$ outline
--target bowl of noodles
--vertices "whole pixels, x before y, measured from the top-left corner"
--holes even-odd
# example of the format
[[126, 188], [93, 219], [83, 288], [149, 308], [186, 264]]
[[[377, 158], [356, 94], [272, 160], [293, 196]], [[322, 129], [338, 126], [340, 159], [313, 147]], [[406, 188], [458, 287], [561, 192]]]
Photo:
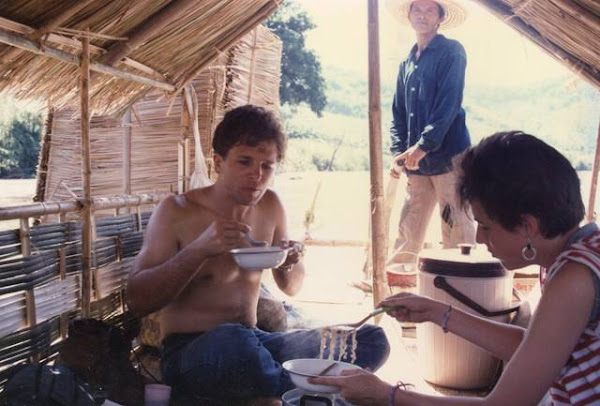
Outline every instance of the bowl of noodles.
[[254, 247], [233, 249], [229, 251], [232, 255], [235, 262], [242, 268], [250, 270], [261, 270], [280, 266], [285, 260], [288, 252], [291, 248], [283, 248], [275, 246], [268, 246], [266, 247]]
[[335, 386], [309, 383], [308, 379], [312, 377], [317, 377], [324, 370], [333, 364], [333, 366], [320, 376], [338, 376], [345, 370], [356, 369], [360, 369], [359, 366], [345, 362], [326, 359], [295, 359], [284, 362], [282, 366], [289, 374], [293, 384], [299, 388], [309, 393], [322, 394], [328, 394], [339, 393], [339, 388]]

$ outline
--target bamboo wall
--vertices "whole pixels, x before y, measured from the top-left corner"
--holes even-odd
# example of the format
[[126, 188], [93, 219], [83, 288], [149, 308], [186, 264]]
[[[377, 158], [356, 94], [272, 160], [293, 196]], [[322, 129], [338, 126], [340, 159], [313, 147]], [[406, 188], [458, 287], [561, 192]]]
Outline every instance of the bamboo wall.
[[[191, 171], [179, 172], [177, 166], [186, 165], [193, 170], [194, 154], [194, 140], [190, 125], [182, 117], [185, 107], [182, 95], [178, 95], [172, 100], [160, 91], [152, 91], [132, 106], [122, 117], [102, 116], [92, 117], [90, 130], [92, 170], [91, 183], [93, 196], [109, 196], [127, 194], [182, 191], [178, 184], [182, 177], [188, 183]], [[237, 106], [250, 103], [266, 106], [277, 111], [279, 104], [279, 85], [281, 50], [281, 43], [277, 37], [264, 27], [259, 26], [244, 37], [228, 51], [223, 53], [192, 82], [197, 98], [197, 111], [202, 151], [208, 165], [210, 174], [212, 158], [212, 134], [226, 111]], [[37, 198], [41, 201], [65, 200], [82, 196], [80, 125], [77, 109], [64, 109], [55, 111], [50, 124], [50, 146], [44, 146], [48, 151], [48, 163], [39, 167], [47, 167], [46, 177], [38, 176], [38, 189], [44, 192]], [[178, 146], [185, 139], [190, 140], [184, 152], [186, 163], [180, 162]], [[130, 150], [124, 143], [130, 138]]]
[[[80, 316], [82, 296], [81, 283], [81, 225], [75, 220], [33, 227], [29, 230], [7, 230], [0, 233], [0, 389], [13, 364], [34, 360], [47, 361], [54, 359], [61, 338], [65, 338], [68, 320]], [[119, 325], [123, 322], [124, 298], [124, 288], [129, 269], [142, 244], [144, 231], [150, 216], [149, 212], [108, 217], [95, 223], [96, 237], [92, 249], [92, 265], [93, 283], [91, 317], [104, 320]]]

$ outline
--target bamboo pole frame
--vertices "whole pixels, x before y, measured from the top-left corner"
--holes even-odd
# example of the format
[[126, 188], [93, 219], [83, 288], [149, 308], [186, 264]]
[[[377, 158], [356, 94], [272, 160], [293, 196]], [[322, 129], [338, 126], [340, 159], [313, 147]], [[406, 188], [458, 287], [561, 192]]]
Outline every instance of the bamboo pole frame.
[[369, 83], [369, 126], [371, 193], [371, 221], [372, 227], [371, 232], [373, 259], [373, 296], [375, 306], [388, 294], [386, 287], [385, 260], [386, 237], [385, 233], [384, 216], [383, 178], [381, 119], [380, 92], [379, 37], [378, 4], [378, 0], [368, 0], [368, 39]]
[[[27, 36], [31, 35], [35, 30], [29, 26], [9, 20], [3, 17], [0, 17], [0, 28]], [[50, 42], [70, 47], [80, 51], [81, 47], [81, 42], [55, 33], [48, 33], [45, 37], [46, 42]], [[164, 75], [148, 66], [130, 58], [126, 57], [121, 61], [126, 65], [159, 79], [164, 79]], [[90, 52], [93, 54], [105, 54], [107, 51], [103, 48], [90, 44]], [[4, 56], [0, 54], [0, 59], [4, 60]]]
[[[5, 30], [0, 30], [0, 42], [20, 48], [24, 49], [33, 53], [60, 60], [71, 64], [75, 64], [79, 65], [79, 58], [73, 54], [47, 45], [43, 50], [39, 48], [37, 43], [17, 34], [12, 33]], [[163, 80], [154, 79], [142, 76], [129, 72], [124, 71], [98, 62], [90, 62], [90, 70], [97, 72], [107, 74], [119, 78], [133, 81], [172, 92], [176, 90], [175, 86]]]
[[[76, 14], [95, 0], [84, 0], [73, 3], [71, 7], [65, 9], [61, 13], [47, 21], [39, 28], [32, 33], [29, 38], [35, 41], [39, 41], [43, 37], [49, 33], [68, 19]], [[20, 53], [23, 49], [15, 48], [11, 48], [0, 57], [3, 62], [11, 59]]]
[[131, 194], [131, 157], [132, 159], [131, 151], [132, 134], [131, 125], [132, 122], [131, 117], [131, 109], [128, 109], [124, 114], [122, 123], [123, 127], [122, 161], [122, 179], [123, 193], [127, 195]]
[[82, 39], [82, 49], [80, 69], [80, 104], [81, 134], [81, 147], [83, 195], [82, 228], [82, 311], [83, 317], [89, 317], [92, 292], [91, 258], [92, 238], [92, 219], [91, 196], [91, 155], [90, 151], [91, 147], [90, 142], [90, 62], [89, 37], [85, 36]]
[[[6, 207], [0, 207], [0, 221], [42, 216], [53, 214], [59, 214], [63, 216], [60, 221], [64, 221], [64, 214], [76, 212], [80, 212], [84, 206], [83, 199], [74, 199], [69, 201], [33, 203], [26, 205]], [[167, 191], [162, 193], [133, 195], [125, 196], [95, 197], [91, 198], [91, 206], [93, 210], [104, 210], [131, 207], [154, 204], [158, 203], [161, 199], [168, 195]]]
[[592, 170], [592, 176], [590, 188], [590, 193], [589, 197], [587, 215], [586, 217], [589, 223], [595, 220], [595, 201], [597, 192], [598, 174], [600, 167], [600, 120], [599, 122], [597, 134], [597, 141], [595, 153], [595, 157]]

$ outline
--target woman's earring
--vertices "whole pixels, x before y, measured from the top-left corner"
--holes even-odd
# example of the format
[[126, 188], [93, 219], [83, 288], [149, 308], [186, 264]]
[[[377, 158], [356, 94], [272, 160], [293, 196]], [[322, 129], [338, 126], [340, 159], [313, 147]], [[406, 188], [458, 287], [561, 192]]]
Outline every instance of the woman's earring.
[[521, 255], [524, 260], [528, 261], [532, 261], [536, 259], [537, 255], [537, 250], [534, 248], [530, 239], [528, 239], [526, 245], [522, 248]]

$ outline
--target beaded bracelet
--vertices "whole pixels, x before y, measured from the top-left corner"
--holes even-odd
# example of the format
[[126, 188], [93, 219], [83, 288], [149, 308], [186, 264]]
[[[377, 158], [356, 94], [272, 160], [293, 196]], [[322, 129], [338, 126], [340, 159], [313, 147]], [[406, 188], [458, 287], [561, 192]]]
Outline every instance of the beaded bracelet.
[[444, 333], [448, 333], [448, 323], [451, 311], [452, 311], [452, 305], [449, 305], [448, 309], [446, 311], [443, 316], [441, 326]]

